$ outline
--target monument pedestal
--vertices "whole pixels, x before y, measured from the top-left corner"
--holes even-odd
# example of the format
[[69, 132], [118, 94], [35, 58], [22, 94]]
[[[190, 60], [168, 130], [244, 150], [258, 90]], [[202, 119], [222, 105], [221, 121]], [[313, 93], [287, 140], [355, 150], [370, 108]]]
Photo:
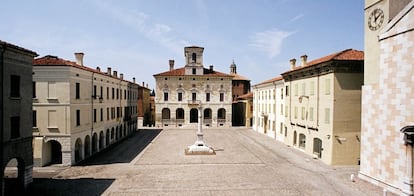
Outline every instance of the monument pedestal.
[[202, 110], [201, 101], [198, 106], [198, 124], [197, 139], [195, 143], [193, 145], [189, 146], [185, 149], [185, 155], [214, 155], [216, 154], [213, 148], [209, 147], [203, 140], [202, 125], [202, 116], [201, 114]]

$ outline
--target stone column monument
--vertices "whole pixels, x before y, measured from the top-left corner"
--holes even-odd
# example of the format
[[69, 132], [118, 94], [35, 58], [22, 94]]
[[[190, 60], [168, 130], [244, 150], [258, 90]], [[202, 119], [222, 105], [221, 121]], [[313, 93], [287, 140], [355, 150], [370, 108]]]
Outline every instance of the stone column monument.
[[188, 155], [214, 155], [216, 154], [213, 148], [209, 147], [203, 140], [202, 123], [202, 106], [201, 102], [199, 102], [198, 107], [198, 129], [196, 134], [197, 138], [194, 144], [190, 146], [188, 146], [185, 150], [185, 154]]

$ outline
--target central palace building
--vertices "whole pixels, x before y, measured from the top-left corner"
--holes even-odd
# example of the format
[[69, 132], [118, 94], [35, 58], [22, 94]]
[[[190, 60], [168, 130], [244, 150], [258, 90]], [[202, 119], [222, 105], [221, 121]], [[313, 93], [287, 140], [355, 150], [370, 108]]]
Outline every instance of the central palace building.
[[174, 60], [169, 61], [170, 70], [165, 72], [154, 75], [156, 82], [156, 96], [155, 101], [156, 109], [155, 120], [156, 126], [160, 126], [164, 127], [169, 126], [179, 127], [192, 124], [198, 123], [198, 111], [197, 107], [201, 103], [202, 106], [203, 126], [223, 126], [228, 127], [232, 125], [232, 83], [233, 75], [219, 72], [214, 70], [212, 65], [208, 68], [204, 68], [203, 61], [203, 54], [204, 48], [195, 46], [184, 47], [185, 63], [185, 67], [174, 69]]

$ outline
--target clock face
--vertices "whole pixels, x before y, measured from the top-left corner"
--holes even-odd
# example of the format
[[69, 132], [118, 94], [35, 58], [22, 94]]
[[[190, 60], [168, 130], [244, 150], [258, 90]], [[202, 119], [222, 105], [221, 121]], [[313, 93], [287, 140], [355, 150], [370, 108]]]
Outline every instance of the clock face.
[[375, 31], [381, 27], [384, 21], [384, 13], [381, 9], [377, 8], [370, 13], [368, 20], [368, 26], [370, 30]]

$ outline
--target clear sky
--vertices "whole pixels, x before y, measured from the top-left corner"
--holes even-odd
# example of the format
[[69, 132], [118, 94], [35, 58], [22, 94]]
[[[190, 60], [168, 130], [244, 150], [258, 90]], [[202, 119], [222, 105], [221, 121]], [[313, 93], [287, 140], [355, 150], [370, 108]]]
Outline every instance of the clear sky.
[[290, 68], [289, 60], [295, 58], [299, 60], [301, 55], [308, 54], [308, 61], [350, 48], [363, 50], [363, 21], [364, 0], [146, 0], [25, 0], [2, 0], [0, 15], [1, 20], [0, 31], [0, 39], [37, 52], [40, 56], [51, 55], [74, 61], [74, 52], [85, 52], [84, 65], [94, 68], [98, 66], [105, 71], [108, 66], [120, 73], [124, 73], [124, 78], [131, 80], [134, 76], [139, 84], [148, 82], [151, 89], [155, 87], [155, 81], [152, 75], [169, 70], [168, 59], [174, 59], [176, 68], [184, 66], [184, 47], [194, 45], [204, 47], [204, 66], [214, 65], [214, 69], [229, 74], [231, 64], [234, 58], [239, 74], [251, 79], [252, 85], [277, 76]]

